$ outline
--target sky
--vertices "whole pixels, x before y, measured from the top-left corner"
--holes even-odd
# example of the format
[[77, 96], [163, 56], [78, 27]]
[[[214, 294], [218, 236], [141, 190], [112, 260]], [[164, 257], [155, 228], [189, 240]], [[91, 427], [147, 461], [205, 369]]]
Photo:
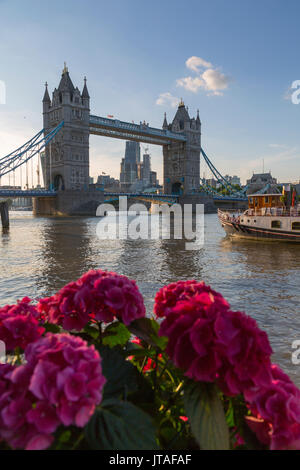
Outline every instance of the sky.
[[[299, 132], [300, 106], [292, 102], [292, 83], [300, 78], [300, 65], [298, 49], [300, 41], [300, 1], [293, 0], [190, 0], [186, 2], [177, 0], [116, 0], [112, 2], [100, 0], [51, 0], [0, 0], [0, 157], [5, 156], [37, 133], [42, 127], [42, 100], [46, 80], [51, 93], [58, 85], [65, 60], [74, 85], [82, 89], [85, 75], [91, 99], [91, 113], [103, 116], [112, 115], [121, 120], [139, 122], [144, 120], [154, 127], [161, 127], [165, 111], [169, 122], [173, 119], [180, 97], [184, 101], [193, 117], [199, 108], [202, 125], [202, 146], [208, 156], [222, 174], [239, 175], [244, 183], [255, 172], [270, 171], [281, 182], [300, 181], [300, 151]], [[90, 174], [95, 177], [103, 172], [119, 178], [120, 160], [124, 155], [125, 141], [95, 136], [90, 136]], [[153, 168], [162, 179], [162, 149], [158, 146], [149, 146]], [[201, 176], [211, 177], [210, 171], [202, 164]], [[0, 183], [7, 184], [4, 177]]]

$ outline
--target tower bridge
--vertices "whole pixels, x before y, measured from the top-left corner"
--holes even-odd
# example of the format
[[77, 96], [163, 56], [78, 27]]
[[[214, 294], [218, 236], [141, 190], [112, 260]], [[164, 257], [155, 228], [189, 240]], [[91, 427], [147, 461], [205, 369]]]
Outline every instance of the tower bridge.
[[200, 177], [201, 124], [198, 112], [196, 119], [190, 117], [184, 103], [181, 101], [172, 123], [168, 124], [165, 116], [162, 129], [151, 127], [145, 123], [136, 124], [90, 114], [90, 97], [85, 78], [82, 92], [74, 86], [66, 66], [65, 65], [58, 88], [55, 88], [50, 99], [47, 84], [43, 100], [43, 109], [44, 131], [46, 136], [63, 121], [64, 125], [60, 132], [56, 135], [51, 144], [46, 147], [46, 187], [53, 185], [55, 189], [76, 190], [85, 190], [89, 184], [89, 135], [97, 135], [128, 140], [133, 140], [150, 144], [163, 146], [164, 174], [164, 179], [163, 183], [164, 193], [177, 193], [188, 194], [198, 189]]
[[[105, 194], [89, 189], [89, 135], [97, 135], [163, 146], [163, 193], [185, 199], [188, 197], [213, 207], [213, 199], [219, 199], [220, 195], [213, 194], [204, 187], [200, 188], [200, 154], [202, 154], [211, 171], [227, 189], [231, 186], [215, 168], [201, 147], [201, 124], [198, 110], [196, 117], [190, 117], [187, 107], [181, 101], [172, 121], [168, 123], [165, 113], [162, 129], [151, 127], [145, 122], [138, 124], [102, 117], [90, 113], [90, 98], [85, 77], [82, 92], [73, 84], [68, 69], [65, 64], [58, 87], [53, 90], [51, 99], [46, 82], [43, 100], [43, 130], [21, 147], [7, 156], [0, 159], [0, 177], [14, 171], [44, 149], [45, 154], [44, 163], [44, 180], [45, 190], [36, 192], [13, 190], [9, 193], [5, 193], [0, 188], [0, 197], [19, 197], [21, 192], [30, 197], [34, 197], [34, 206], [36, 213], [66, 214], [92, 212], [96, 203], [105, 199]], [[244, 194], [232, 194], [231, 199], [245, 200]]]

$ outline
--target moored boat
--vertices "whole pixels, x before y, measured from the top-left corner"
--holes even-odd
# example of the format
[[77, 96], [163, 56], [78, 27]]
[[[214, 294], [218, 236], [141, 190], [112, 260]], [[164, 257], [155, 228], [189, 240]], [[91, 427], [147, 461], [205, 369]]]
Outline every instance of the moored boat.
[[280, 193], [262, 194], [257, 194], [248, 195], [248, 209], [243, 212], [218, 210], [218, 215], [220, 223], [228, 235], [241, 238], [259, 239], [285, 241], [300, 243], [300, 204], [295, 204], [295, 200], [293, 197], [293, 205], [289, 206], [286, 205]]

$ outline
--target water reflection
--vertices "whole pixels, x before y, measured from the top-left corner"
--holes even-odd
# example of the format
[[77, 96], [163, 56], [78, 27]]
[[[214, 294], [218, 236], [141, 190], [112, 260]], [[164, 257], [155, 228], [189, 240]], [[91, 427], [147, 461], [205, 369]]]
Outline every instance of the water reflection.
[[61, 288], [64, 284], [79, 277], [86, 271], [91, 268], [90, 257], [91, 259], [91, 241], [86, 220], [67, 218], [51, 218], [45, 219], [40, 231], [40, 252], [38, 255], [40, 262], [39, 276], [37, 282], [38, 289], [46, 295], [54, 292]]
[[299, 269], [300, 261], [300, 245], [290, 243], [258, 241], [250, 241], [244, 239], [236, 240], [226, 237], [221, 242], [221, 247], [224, 252], [230, 252], [235, 251], [243, 256], [247, 265], [251, 265], [257, 268], [259, 267], [266, 271], [271, 270], [269, 271], [277, 270], [281, 271], [286, 269], [290, 271], [292, 269]]

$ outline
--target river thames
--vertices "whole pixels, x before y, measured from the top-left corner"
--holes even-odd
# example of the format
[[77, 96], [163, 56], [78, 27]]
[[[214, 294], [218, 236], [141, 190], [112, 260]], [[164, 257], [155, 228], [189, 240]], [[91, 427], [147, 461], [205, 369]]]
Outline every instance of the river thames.
[[68, 282], [79, 277], [87, 270], [97, 268], [115, 271], [136, 280], [145, 299], [148, 315], [151, 315], [155, 292], [163, 285], [182, 279], [192, 279], [203, 280], [216, 290], [221, 292], [235, 310], [241, 310], [254, 317], [262, 328], [268, 333], [274, 353], [273, 361], [279, 363], [295, 382], [300, 387], [300, 365], [294, 365], [291, 360], [292, 342], [300, 339], [300, 245], [271, 242], [233, 241], [226, 238], [215, 214], [205, 215], [205, 242], [203, 247], [196, 251], [186, 251], [184, 240], [99, 240], [96, 235], [97, 218], [34, 218], [31, 212], [10, 212], [10, 232], [0, 234], [0, 294], [1, 306], [26, 296], [37, 298], [53, 294]]

